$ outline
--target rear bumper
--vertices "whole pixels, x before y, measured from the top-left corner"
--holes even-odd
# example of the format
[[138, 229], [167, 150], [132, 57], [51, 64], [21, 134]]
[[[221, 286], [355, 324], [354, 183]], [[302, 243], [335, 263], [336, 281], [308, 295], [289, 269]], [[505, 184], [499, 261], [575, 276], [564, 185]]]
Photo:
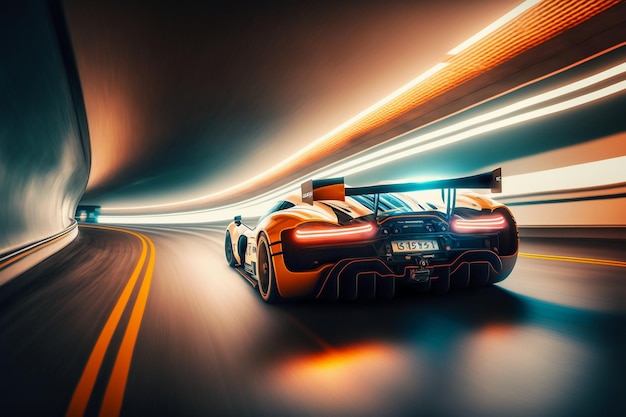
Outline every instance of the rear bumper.
[[435, 280], [450, 280], [451, 288], [462, 288], [472, 285], [481, 285], [498, 282], [506, 278], [512, 269], [517, 255], [501, 258], [494, 252], [487, 250], [471, 250], [458, 254], [452, 261], [430, 265], [410, 264], [393, 267], [380, 258], [344, 259], [338, 262], [321, 277], [319, 285], [315, 292], [315, 298], [332, 300], [343, 299], [370, 298], [376, 297], [378, 291], [389, 292], [395, 291], [396, 284], [413, 283], [421, 285], [427, 290]]

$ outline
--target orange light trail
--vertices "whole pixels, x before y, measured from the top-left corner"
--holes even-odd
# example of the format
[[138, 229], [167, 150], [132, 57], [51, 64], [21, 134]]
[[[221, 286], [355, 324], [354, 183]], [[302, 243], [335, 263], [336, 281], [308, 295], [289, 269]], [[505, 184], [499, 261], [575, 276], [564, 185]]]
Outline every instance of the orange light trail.
[[107, 211], [132, 210], [162, 208], [173, 208], [193, 203], [216, 204], [232, 199], [247, 196], [263, 188], [270, 187], [317, 161], [321, 161], [344, 148], [349, 147], [358, 142], [361, 137], [375, 129], [385, 125], [423, 104], [493, 69], [507, 61], [545, 42], [595, 16], [620, 2], [619, 0], [599, 0], [591, 2], [565, 2], [561, 0], [544, 0], [525, 11], [487, 36], [436, 66], [425, 76], [418, 77], [419, 82], [413, 81], [381, 101], [351, 120], [314, 142], [315, 146], [306, 146], [307, 152], [300, 152], [277, 164], [272, 168], [245, 182], [212, 194], [174, 203], [134, 207], [107, 207]]

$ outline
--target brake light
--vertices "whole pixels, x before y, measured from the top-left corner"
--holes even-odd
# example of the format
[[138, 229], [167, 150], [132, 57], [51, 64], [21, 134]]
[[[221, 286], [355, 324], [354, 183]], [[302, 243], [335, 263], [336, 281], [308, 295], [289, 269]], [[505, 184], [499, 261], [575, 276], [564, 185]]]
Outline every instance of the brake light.
[[452, 223], [454, 230], [458, 232], [474, 232], [498, 230], [505, 228], [507, 224], [505, 218], [501, 215], [496, 215], [486, 216], [473, 219], [455, 219]]
[[304, 228], [300, 228], [295, 231], [295, 236], [296, 240], [304, 242], [314, 242], [318, 243], [323, 242], [333, 242], [350, 241], [368, 239], [375, 235], [375, 229], [373, 225], [368, 223], [354, 226], [339, 226], [335, 227], [321, 226], [309, 226]]

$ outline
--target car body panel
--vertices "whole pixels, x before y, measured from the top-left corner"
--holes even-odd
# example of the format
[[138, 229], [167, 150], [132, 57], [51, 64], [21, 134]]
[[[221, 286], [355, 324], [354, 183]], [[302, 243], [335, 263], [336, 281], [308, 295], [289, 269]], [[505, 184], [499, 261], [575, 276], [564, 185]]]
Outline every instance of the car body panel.
[[[455, 194], [451, 212], [440, 204], [415, 200], [409, 193], [389, 193], [382, 197], [344, 196], [343, 183], [320, 182], [304, 186], [302, 195], [292, 195], [282, 200], [252, 228], [236, 220], [227, 227], [236, 262], [253, 281], [258, 279], [257, 243], [263, 234], [267, 239], [277, 288], [281, 298], [354, 298], [360, 294], [390, 292], [384, 288], [395, 288], [396, 282], [447, 291], [449, 287], [462, 287], [499, 282], [508, 276], [516, 261], [519, 244], [517, 228], [512, 212], [501, 203], [473, 192]], [[319, 196], [326, 198], [330, 196], [333, 200], [319, 200]]]

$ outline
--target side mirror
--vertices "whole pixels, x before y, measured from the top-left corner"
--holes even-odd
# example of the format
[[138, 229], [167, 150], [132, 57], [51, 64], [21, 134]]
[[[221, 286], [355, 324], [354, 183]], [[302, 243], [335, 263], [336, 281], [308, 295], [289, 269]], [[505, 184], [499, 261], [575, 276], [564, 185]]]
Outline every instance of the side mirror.
[[236, 226], [240, 226], [242, 223], [241, 219], [242, 219], [241, 215], [236, 215], [234, 218], [234, 224], [235, 222]]

